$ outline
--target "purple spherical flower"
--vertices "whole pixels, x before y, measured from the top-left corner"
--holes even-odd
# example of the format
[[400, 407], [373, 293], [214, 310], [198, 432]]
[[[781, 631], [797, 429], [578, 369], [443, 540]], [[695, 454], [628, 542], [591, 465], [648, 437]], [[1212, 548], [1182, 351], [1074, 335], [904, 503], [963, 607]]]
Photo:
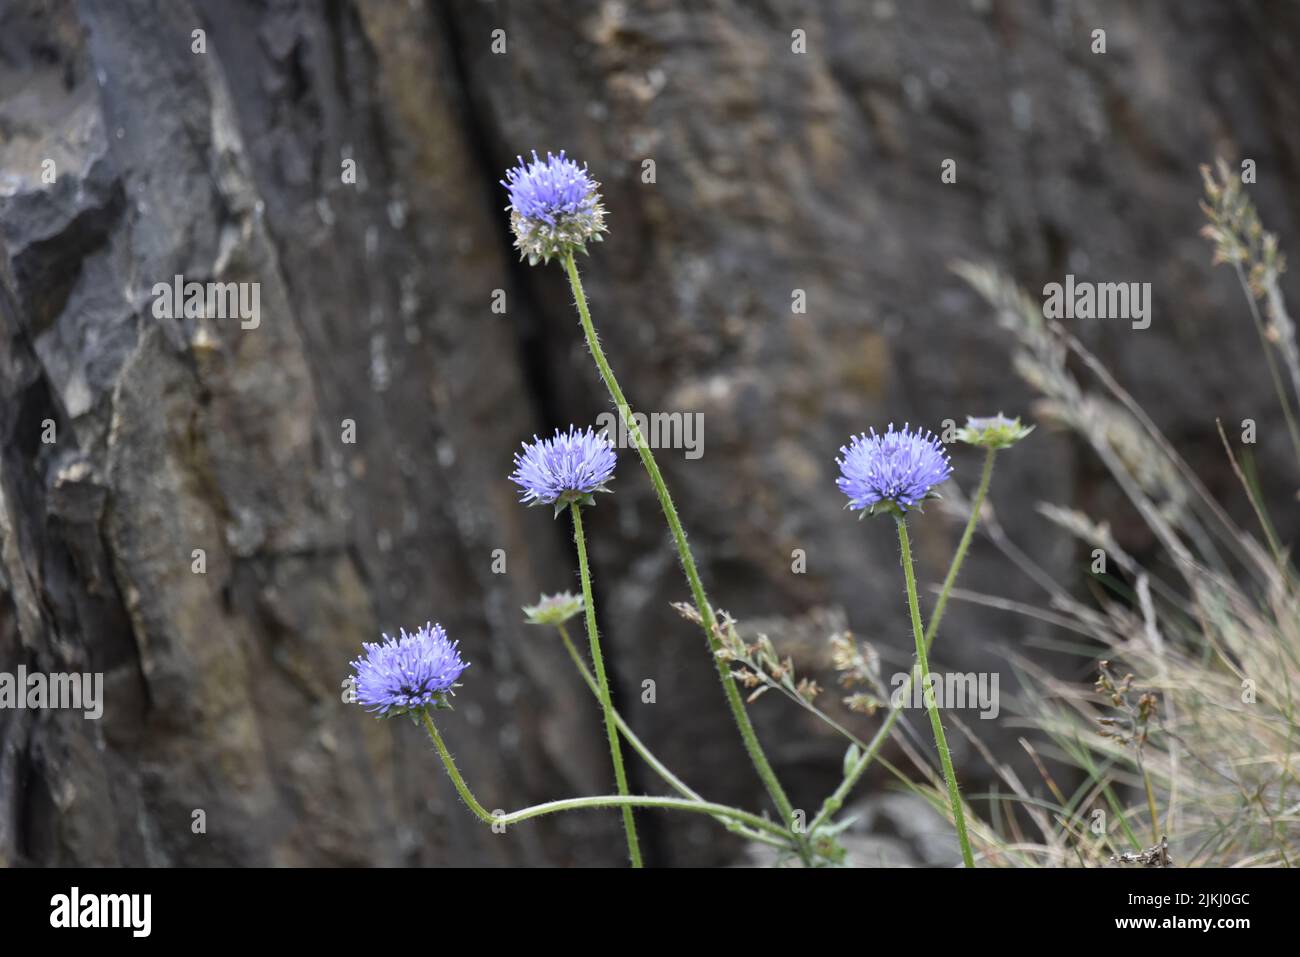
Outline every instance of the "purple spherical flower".
[[501, 184], [509, 191], [511, 224], [521, 256], [533, 264], [564, 253], [571, 248], [585, 249], [586, 240], [602, 240], [604, 210], [600, 203], [599, 184], [591, 178], [586, 168], [567, 158], [562, 150], [558, 156], [548, 153], [545, 162], [533, 150], [531, 163], [518, 156], [519, 165], [509, 170]]
[[912, 432], [905, 423], [903, 431], [895, 431], [892, 422], [884, 435], [878, 435], [873, 431], [852, 437], [849, 445], [840, 449], [843, 457], [836, 460], [842, 472], [836, 484], [849, 500], [848, 507], [853, 510], [866, 510], [863, 514], [873, 514], [877, 508], [891, 507], [905, 513], [933, 495], [932, 489], [952, 476], [952, 468], [947, 455], [938, 439], [931, 433]]
[[614, 450], [607, 436], [589, 428], [584, 432], [571, 425], [567, 434], [556, 430], [555, 437], [542, 440], [535, 436], [532, 443], [523, 443], [523, 451], [514, 455], [515, 470], [508, 478], [522, 489], [521, 501], [530, 505], [555, 504], [556, 512], [572, 502], [592, 505], [592, 493], [610, 491], [603, 486], [612, 479], [616, 461]]
[[385, 635], [380, 643], [363, 643], [364, 655], [351, 663], [356, 675], [356, 700], [368, 710], [385, 717], [449, 707], [447, 699], [468, 664], [461, 657], [456, 642], [451, 642], [440, 624], [427, 624], [410, 635], [403, 628], [398, 639]]

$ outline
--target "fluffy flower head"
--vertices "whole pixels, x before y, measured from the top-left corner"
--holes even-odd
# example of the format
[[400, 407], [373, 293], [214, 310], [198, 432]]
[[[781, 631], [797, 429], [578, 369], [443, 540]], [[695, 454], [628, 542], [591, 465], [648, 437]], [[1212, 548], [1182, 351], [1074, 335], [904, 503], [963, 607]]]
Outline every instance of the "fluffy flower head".
[[355, 671], [357, 702], [382, 717], [391, 717], [407, 713], [418, 714], [427, 709], [449, 709], [448, 697], [468, 664], [461, 658], [456, 642], [451, 642], [440, 625], [428, 623], [410, 635], [403, 629], [397, 639], [385, 635], [380, 643], [363, 643], [364, 655], [350, 663]]
[[515, 470], [508, 478], [521, 488], [521, 501], [530, 505], [553, 504], [557, 513], [571, 502], [593, 504], [592, 493], [610, 491], [603, 486], [613, 478], [616, 458], [611, 442], [603, 433], [597, 433], [590, 427], [584, 432], [571, 425], [567, 434], [556, 430], [554, 438], [538, 439], [535, 435], [533, 443], [522, 443], [523, 451], [514, 455]]
[[542, 596], [536, 605], [524, 606], [523, 610], [527, 624], [548, 625], [557, 626], [582, 613], [584, 609], [584, 600], [582, 595], [565, 592]]
[[543, 162], [533, 150], [531, 163], [518, 156], [518, 166], [509, 170], [501, 183], [508, 191], [510, 204], [506, 209], [510, 212], [516, 247], [531, 265], [565, 253], [570, 248], [584, 250], [587, 240], [601, 241], [605, 230], [603, 209], [597, 183], [590, 176], [585, 165], [580, 166], [561, 151], [558, 157], [549, 153]]
[[957, 438], [961, 441], [969, 444], [992, 449], [1003, 449], [1015, 444], [1032, 432], [1035, 426], [1023, 426], [1019, 418], [1009, 419], [999, 412], [996, 416], [984, 417], [967, 417], [967, 425], [957, 432]]
[[885, 434], [877, 434], [873, 431], [852, 437], [848, 446], [841, 447], [842, 458], [837, 459], [841, 473], [836, 484], [849, 499], [848, 508], [872, 515], [879, 508], [906, 512], [934, 495], [933, 489], [951, 476], [952, 468], [947, 455], [938, 439], [931, 433], [912, 432], [906, 424], [902, 431], [895, 431], [892, 422]]

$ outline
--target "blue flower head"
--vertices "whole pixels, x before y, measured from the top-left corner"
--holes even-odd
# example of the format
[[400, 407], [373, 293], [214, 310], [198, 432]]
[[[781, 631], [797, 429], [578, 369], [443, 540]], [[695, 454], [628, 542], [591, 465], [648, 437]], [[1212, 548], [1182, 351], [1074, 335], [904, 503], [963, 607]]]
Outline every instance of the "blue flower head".
[[571, 425], [567, 434], [556, 430], [555, 437], [523, 444], [523, 451], [514, 455], [515, 470], [508, 478], [522, 489], [521, 501], [530, 505], [554, 504], [556, 515], [569, 503], [594, 504], [593, 493], [611, 491], [603, 486], [613, 478], [616, 457], [608, 436], [589, 428], [584, 432]]
[[842, 472], [836, 484], [849, 499], [848, 508], [872, 515], [877, 509], [904, 512], [919, 507], [922, 502], [938, 495], [932, 490], [951, 476], [952, 468], [947, 455], [938, 439], [931, 433], [912, 432], [905, 423], [903, 431], [895, 431], [892, 422], [886, 434], [866, 433], [852, 437], [849, 445], [840, 449], [843, 457], [836, 460]]
[[450, 709], [449, 698], [459, 678], [468, 665], [461, 657], [456, 642], [451, 642], [440, 624], [427, 624], [410, 635], [403, 629], [397, 639], [385, 635], [380, 643], [363, 643], [364, 654], [350, 664], [356, 672], [356, 701], [381, 717], [392, 717], [409, 713], [415, 718], [428, 709]]
[[509, 191], [511, 224], [521, 256], [534, 265], [575, 248], [584, 251], [587, 240], [602, 241], [604, 210], [600, 201], [599, 184], [591, 178], [585, 165], [580, 166], [561, 151], [558, 157], [549, 153], [543, 162], [533, 150], [531, 163], [518, 156], [519, 165], [509, 170], [501, 184]]

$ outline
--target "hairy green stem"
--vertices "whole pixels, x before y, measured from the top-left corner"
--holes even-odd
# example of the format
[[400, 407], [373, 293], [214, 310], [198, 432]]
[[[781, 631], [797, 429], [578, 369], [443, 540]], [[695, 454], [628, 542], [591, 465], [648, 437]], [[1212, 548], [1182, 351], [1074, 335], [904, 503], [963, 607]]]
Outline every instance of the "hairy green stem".
[[485, 822], [491, 824], [497, 821], [497, 816], [485, 809], [478, 801], [466, 783], [429, 714], [426, 710], [422, 716], [422, 721], [427, 733], [433, 742], [443, 764], [458, 794], [474, 814]]
[[[675, 506], [650, 448], [629, 414], [630, 407], [605, 356], [593, 324], [572, 249], [564, 254], [564, 263], [587, 343], [602, 378], [630, 435], [653, 485], [666, 519], [697, 609], [720, 682], [748, 755], [779, 813], [793, 834], [796, 822], [793, 808], [762, 748], [728, 666], [718, 655], [721, 646], [716, 617], [709, 603]], [[800, 837], [800, 856], [808, 863], [812, 858], [806, 839]]]
[[[618, 710], [614, 709], [612, 713], [614, 723], [624, 738], [637, 754], [671, 787], [687, 798], [698, 801], [703, 800], [701, 796], [687, 785], [654, 755], [649, 748], [634, 732]], [[599, 701], [600, 694], [597, 682], [572, 640], [565, 625], [561, 623], [556, 626], [567, 652], [589, 688]]]
[[[932, 694], [926, 694], [925, 701], [930, 719], [953, 814], [955, 825], [964, 863], [969, 869], [975, 866], [966, 829], [964, 814], [949, 750], [936, 701]], [[924, 631], [921, 620], [909, 537], [905, 518], [902, 514], [894, 513], [905, 575], [908, 602], [916, 648], [917, 662], [923, 682], [930, 673]]]
[[637, 795], [626, 796], [616, 795], [603, 795], [559, 800], [536, 805], [494, 818], [495, 822], [507, 826], [544, 815], [572, 810], [624, 807], [634, 807], [652, 809], [678, 810], [715, 816], [727, 817], [778, 837], [788, 842], [788, 832], [780, 825], [751, 813], [730, 806], [709, 802], [698, 802], [680, 798]]
[[945, 611], [951, 590], [954, 585], [974, 535], [985, 498], [990, 486], [997, 449], [990, 446], [987, 450], [979, 483], [971, 502], [971, 508], [969, 516], [934, 608], [925, 633], [925, 646], [928, 652], [932, 644]]
[[[972, 508], [960, 541], [952, 559], [934, 612], [925, 636], [925, 645], [928, 653], [936, 634], [939, 621], [943, 614], [950, 591], [958, 576], [974, 534], [991, 481], [995, 451], [989, 448], [980, 482], [972, 501]], [[824, 802], [809, 828], [810, 834], [841, 809], [848, 795], [878, 754], [904, 709], [892, 708], [859, 758], [835, 790]], [[912, 679], [910, 675], [899, 693], [904, 699], [910, 694]]]
[[[700, 802], [706, 800], [671, 771], [635, 733], [616, 708], [613, 712], [615, 723], [623, 737], [632, 748], [663, 781], [686, 798]], [[565, 648], [590, 691], [599, 699], [599, 691], [594, 677], [582, 658], [565, 625], [561, 622], [555, 625]], [[770, 835], [756, 831], [727, 819], [719, 818], [720, 822], [728, 829], [750, 840], [784, 848], [792, 846], [789, 835], [780, 840], [774, 839]]]
[[722, 804], [677, 798], [630, 795], [605, 795], [552, 801], [508, 813], [494, 814], [483, 806], [468, 787], [428, 712], [424, 712], [423, 723], [457, 792], [476, 817], [488, 824], [507, 826], [540, 816], [571, 810], [638, 807], [652, 809], [678, 810], [730, 819], [788, 843], [790, 834], [783, 826], [754, 814]]
[[[584, 600], [586, 626], [598, 695], [603, 713], [603, 720], [608, 740], [618, 793], [626, 797], [629, 792], [618, 733], [613, 716], [613, 706], [599, 641], [587, 554], [579, 503], [573, 502], [570, 507], [579, 562], [580, 575]], [[623, 806], [622, 814], [630, 861], [634, 868], [642, 868], [642, 860], [631, 806]]]

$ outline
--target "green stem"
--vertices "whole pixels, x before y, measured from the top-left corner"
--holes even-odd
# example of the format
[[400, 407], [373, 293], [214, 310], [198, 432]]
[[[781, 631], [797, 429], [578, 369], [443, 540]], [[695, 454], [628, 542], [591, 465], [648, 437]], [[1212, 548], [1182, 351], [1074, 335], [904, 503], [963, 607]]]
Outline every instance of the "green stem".
[[[673, 773], [635, 733], [616, 708], [613, 713], [615, 723], [623, 737], [633, 749], [661, 779], [684, 797], [699, 802], [705, 801], [703, 797]], [[599, 690], [595, 679], [586, 665], [572, 640], [564, 623], [560, 622], [556, 626], [567, 652], [591, 692], [599, 700]], [[791, 842], [788, 834], [778, 841], [768, 835], [721, 818], [720, 822], [728, 829], [748, 839], [788, 849]]]
[[[648, 746], [636, 735], [622, 715], [615, 708], [612, 712], [614, 722], [623, 737], [633, 749], [666, 783], [685, 797], [698, 801], [704, 799], [679, 778], [651, 752]], [[564, 645], [570, 657], [592, 693], [600, 700], [600, 693], [596, 680], [582, 658], [565, 625], [561, 623], [556, 626]]]
[[[699, 802], [705, 801], [703, 797], [673, 773], [635, 733], [616, 708], [613, 713], [615, 723], [624, 739], [661, 779], [684, 797]], [[599, 691], [595, 680], [569, 635], [566, 625], [560, 622], [556, 626], [565, 648], [589, 689], [599, 701]], [[791, 844], [789, 835], [778, 841], [768, 835], [748, 828], [729, 820], [719, 818], [720, 822], [729, 830], [748, 839], [783, 848], [789, 848]]]
[[[620, 795], [627, 796], [629, 792], [619, 739], [613, 716], [613, 707], [598, 636], [590, 574], [579, 503], [573, 502], [570, 507], [579, 562], [580, 575], [584, 599], [586, 627], [597, 687], [614, 770], [617, 788]], [[634, 868], [642, 867], [641, 854], [631, 807], [623, 806], [622, 813], [630, 860]]]
[[453, 758], [436, 728], [429, 714], [426, 710], [421, 718], [427, 732], [433, 743], [456, 790], [462, 799], [474, 814], [486, 823], [495, 824], [499, 817], [490, 812], [479, 803], [462, 776]]
[[488, 824], [508, 826], [536, 817], [569, 810], [639, 807], [653, 809], [679, 810], [726, 818], [751, 827], [788, 843], [790, 834], [785, 828], [771, 821], [740, 809], [710, 802], [664, 797], [621, 795], [607, 795], [559, 800], [532, 806], [506, 814], [495, 814], [487, 810], [476, 798], [465, 782], [429, 714], [424, 712], [423, 723], [458, 793], [476, 817]]
[[[793, 834], [795, 822], [794, 811], [760, 744], [728, 666], [717, 654], [721, 647], [716, 618], [706, 595], [676, 509], [653, 455], [635, 423], [628, 414], [630, 408], [599, 342], [571, 248], [564, 254], [564, 263], [587, 343], [603, 380], [633, 441], [653, 485], [670, 530], [702, 624], [718, 676], [747, 753], [778, 811]], [[801, 857], [807, 862], [812, 858], [806, 838], [802, 836], [799, 840]]]
[[[946, 605], [949, 593], [958, 576], [974, 533], [991, 480], [995, 450], [989, 449], [979, 486], [972, 501], [972, 509], [958, 547], [953, 557], [938, 601], [925, 637], [927, 653], [931, 646]], [[809, 828], [810, 833], [814, 832], [840, 810], [848, 795], [878, 754], [904, 709], [892, 708], [856, 763], [836, 789], [824, 802]], [[910, 675], [899, 693], [904, 700], [910, 694], [912, 679]]]
[[[926, 703], [945, 780], [965, 867], [974, 868], [974, 862], [966, 829], [964, 814], [949, 750], [944, 733], [937, 703], [932, 695], [926, 695]], [[906, 520], [902, 514], [894, 513], [897, 528], [906, 582], [908, 602], [915, 642], [918, 664], [923, 681], [930, 672], [925, 638], [920, 615], [917, 590]]]
[[941, 620], [945, 612], [950, 592], [956, 580], [977, 526], [984, 501], [990, 486], [997, 449], [990, 446], [987, 451], [978, 487], [973, 497], [969, 516], [931, 616], [925, 635], [925, 644], [927, 652], [931, 647]]
[[698, 802], [680, 798], [637, 795], [631, 796], [603, 795], [559, 800], [536, 805], [494, 818], [495, 822], [509, 826], [535, 817], [572, 810], [622, 807], [626, 808], [635, 807], [653, 809], [678, 810], [715, 816], [727, 817], [778, 837], [788, 844], [788, 833], [782, 826], [759, 816], [730, 806], [709, 802]]

